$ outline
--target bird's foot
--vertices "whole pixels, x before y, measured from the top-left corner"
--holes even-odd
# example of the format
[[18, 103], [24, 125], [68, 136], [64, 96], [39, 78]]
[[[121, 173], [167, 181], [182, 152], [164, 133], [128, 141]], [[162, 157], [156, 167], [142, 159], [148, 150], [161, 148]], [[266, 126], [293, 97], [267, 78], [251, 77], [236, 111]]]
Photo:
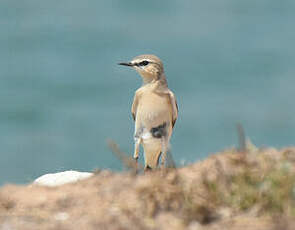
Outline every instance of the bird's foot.
[[137, 176], [138, 172], [138, 157], [134, 157], [135, 162], [135, 166], [134, 171]]

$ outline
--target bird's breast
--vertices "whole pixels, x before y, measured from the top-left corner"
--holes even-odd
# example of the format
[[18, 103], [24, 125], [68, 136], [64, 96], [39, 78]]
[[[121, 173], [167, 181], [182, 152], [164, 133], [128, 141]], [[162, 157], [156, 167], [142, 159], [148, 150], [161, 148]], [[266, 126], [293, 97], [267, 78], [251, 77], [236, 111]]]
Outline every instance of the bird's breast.
[[137, 123], [139, 123], [145, 127], [148, 128], [152, 128], [162, 124], [165, 122], [170, 123], [171, 119], [172, 108], [169, 102], [169, 98], [165, 95], [160, 95], [153, 93], [148, 93], [150, 94], [142, 95], [142, 96], [139, 101], [137, 109], [136, 116]]

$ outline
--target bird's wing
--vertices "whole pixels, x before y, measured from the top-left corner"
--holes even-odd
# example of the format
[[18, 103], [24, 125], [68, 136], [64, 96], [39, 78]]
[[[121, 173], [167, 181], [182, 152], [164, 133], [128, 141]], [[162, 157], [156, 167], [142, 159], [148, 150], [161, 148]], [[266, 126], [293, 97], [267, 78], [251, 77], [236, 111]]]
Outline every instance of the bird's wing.
[[134, 122], [136, 118], [136, 114], [138, 102], [139, 93], [136, 92], [134, 97], [131, 109], [131, 110], [132, 115]]
[[169, 90], [169, 97], [172, 108], [172, 126], [173, 128], [175, 124], [178, 116], [178, 107], [176, 99], [172, 91]]

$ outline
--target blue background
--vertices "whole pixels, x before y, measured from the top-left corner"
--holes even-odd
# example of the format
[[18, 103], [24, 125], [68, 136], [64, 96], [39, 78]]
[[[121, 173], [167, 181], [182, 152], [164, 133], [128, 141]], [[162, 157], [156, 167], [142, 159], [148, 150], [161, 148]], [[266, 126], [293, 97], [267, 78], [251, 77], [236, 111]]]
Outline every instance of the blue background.
[[295, 143], [295, 29], [295, 2], [291, 0], [278, 1], [270, 0], [189, 0], [185, 1], [175, 0], [163, 1], [107, 0], [103, 1], [87, 0], [82, 1], [58, 0], [45, 1], [35, 0], [1, 0], [0, 6], [0, 183], [26, 183], [45, 173], [72, 169], [86, 171], [101, 168], [122, 169], [121, 163], [113, 156], [106, 143], [107, 138], [115, 140], [123, 150], [130, 154], [133, 150], [133, 123], [130, 112], [134, 92], [141, 84], [141, 80], [135, 71], [115, 64], [121, 61], [127, 61], [140, 54], [150, 53], [158, 55], [164, 62], [169, 86], [177, 96], [180, 112], [171, 143], [173, 156], [178, 165], [199, 160], [214, 152], [237, 144], [235, 124], [240, 121], [255, 145], [281, 147], [291, 145]]

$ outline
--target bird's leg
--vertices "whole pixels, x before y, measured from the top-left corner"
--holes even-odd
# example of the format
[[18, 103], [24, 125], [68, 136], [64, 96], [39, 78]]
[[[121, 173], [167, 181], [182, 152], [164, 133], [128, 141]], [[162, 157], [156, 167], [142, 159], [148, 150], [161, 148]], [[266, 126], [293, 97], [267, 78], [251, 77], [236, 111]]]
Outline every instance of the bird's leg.
[[136, 137], [134, 138], [135, 142], [134, 153], [133, 158], [134, 158], [136, 162], [135, 169], [136, 174], [138, 170], [138, 164], [139, 152], [141, 140], [141, 138]]
[[162, 148], [161, 163], [161, 168], [164, 169], [166, 164], [167, 151], [168, 147], [167, 142], [167, 138], [164, 136], [162, 136], [161, 139]]

